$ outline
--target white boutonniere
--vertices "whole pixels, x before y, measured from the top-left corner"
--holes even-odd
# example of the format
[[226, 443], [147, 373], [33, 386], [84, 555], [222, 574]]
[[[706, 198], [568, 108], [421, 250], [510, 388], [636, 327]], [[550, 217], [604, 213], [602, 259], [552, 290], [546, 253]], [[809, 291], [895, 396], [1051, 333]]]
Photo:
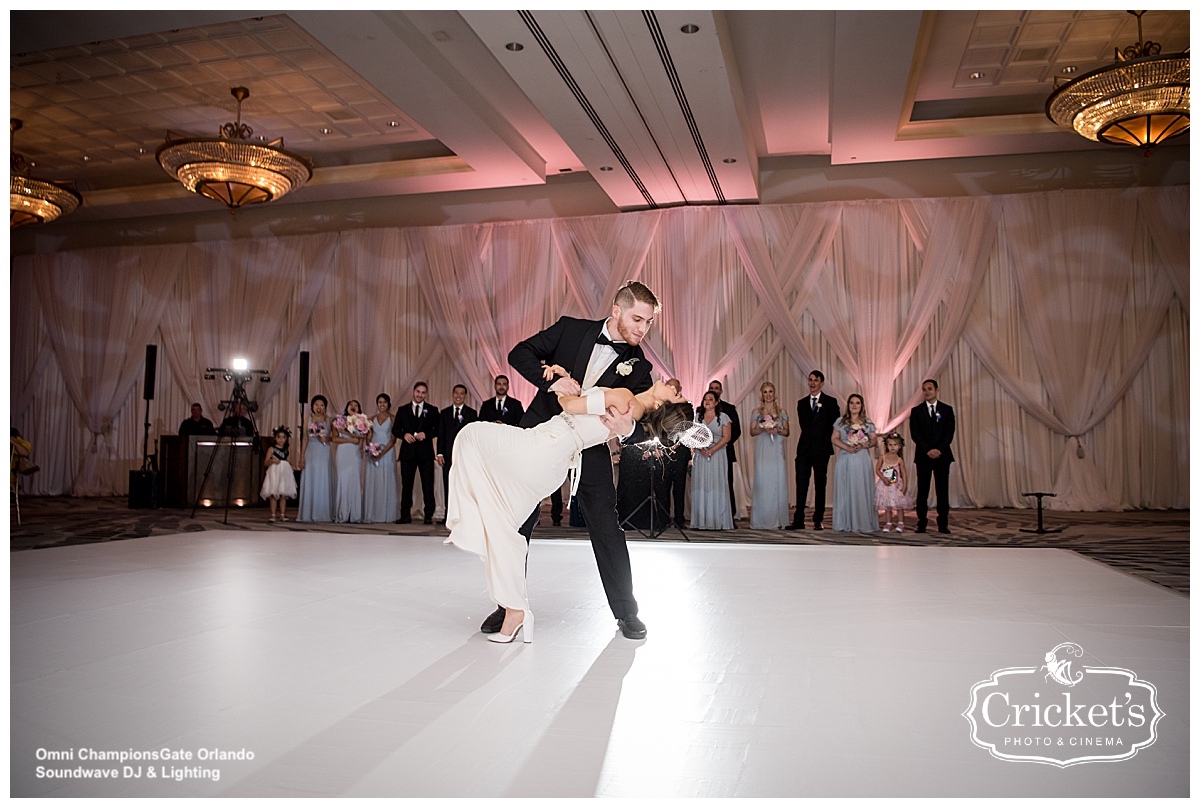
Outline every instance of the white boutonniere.
[[616, 367], [616, 372], [622, 376], [627, 376], [631, 374], [633, 369], [633, 365], [639, 360], [636, 358], [632, 358], [620, 363]]

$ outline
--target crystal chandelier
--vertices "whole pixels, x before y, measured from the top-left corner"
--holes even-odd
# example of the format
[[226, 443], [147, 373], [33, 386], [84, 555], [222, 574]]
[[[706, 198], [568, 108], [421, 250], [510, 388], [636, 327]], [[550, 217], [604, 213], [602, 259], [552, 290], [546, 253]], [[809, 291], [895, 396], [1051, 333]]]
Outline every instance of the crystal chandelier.
[[1186, 52], [1161, 55], [1160, 43], [1142, 40], [1141, 12], [1129, 11], [1138, 19], [1138, 42], [1117, 53], [1115, 64], [1089, 72], [1056, 88], [1046, 101], [1046, 115], [1057, 124], [1072, 129], [1082, 136], [1098, 142], [1131, 145], [1147, 149], [1187, 132], [1190, 126], [1190, 54]]
[[[77, 209], [82, 202], [82, 198], [70, 183], [45, 181], [28, 176], [29, 165], [23, 156], [13, 150], [11, 154], [10, 198], [10, 229], [33, 223], [48, 223]], [[22, 127], [22, 120], [10, 119], [11, 140], [15, 140], [15, 132]]]
[[174, 138], [168, 132], [168, 140], [156, 151], [156, 158], [160, 165], [190, 191], [213, 199], [234, 210], [245, 205], [272, 201], [302, 187], [312, 176], [311, 161], [283, 149], [282, 137], [268, 143], [249, 141], [254, 131], [241, 121], [241, 102], [250, 95], [246, 87], [233, 87], [231, 93], [237, 101], [237, 121], [222, 125], [219, 138]]

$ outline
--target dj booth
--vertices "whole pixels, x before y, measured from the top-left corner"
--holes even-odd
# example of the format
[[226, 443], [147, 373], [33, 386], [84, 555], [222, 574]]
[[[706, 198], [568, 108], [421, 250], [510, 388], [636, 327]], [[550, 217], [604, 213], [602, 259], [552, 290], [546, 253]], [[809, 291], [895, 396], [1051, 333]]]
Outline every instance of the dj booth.
[[260, 445], [256, 448], [253, 436], [235, 437], [161, 435], [159, 442], [158, 500], [163, 507], [189, 508], [198, 503], [200, 507], [253, 506], [261, 504], [260, 492], [263, 476], [263, 460], [273, 443], [270, 438], [259, 438]]

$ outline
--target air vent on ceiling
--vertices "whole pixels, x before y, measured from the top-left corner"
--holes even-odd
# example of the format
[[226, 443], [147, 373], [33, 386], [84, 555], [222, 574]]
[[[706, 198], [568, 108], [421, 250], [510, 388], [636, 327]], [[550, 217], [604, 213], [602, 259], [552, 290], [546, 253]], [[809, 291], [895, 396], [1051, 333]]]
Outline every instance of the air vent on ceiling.
[[1035, 62], [1046, 62], [1052, 49], [1051, 47], [1040, 47], [1038, 48], [1022, 48], [1015, 51], [1012, 63]]

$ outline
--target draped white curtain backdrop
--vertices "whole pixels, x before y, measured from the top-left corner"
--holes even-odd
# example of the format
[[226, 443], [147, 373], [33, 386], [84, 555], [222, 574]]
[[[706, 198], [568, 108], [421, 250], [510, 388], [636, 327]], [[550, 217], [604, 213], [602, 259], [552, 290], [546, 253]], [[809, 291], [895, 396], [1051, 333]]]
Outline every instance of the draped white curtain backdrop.
[[[12, 259], [12, 423], [31, 439], [42, 471], [26, 481], [30, 494], [125, 494], [128, 470], [141, 465], [141, 375], [145, 343], [161, 345], [158, 394], [151, 407], [155, 433], [172, 433], [197, 399], [212, 416], [228, 385], [201, 381], [204, 366], [226, 366], [238, 353], [272, 372], [272, 381], [249, 390], [260, 402], [259, 425], [298, 422], [296, 356], [311, 350], [310, 394], [324, 393], [338, 412], [353, 397], [372, 413], [376, 393], [389, 392], [396, 407], [408, 401], [414, 381], [428, 381], [433, 403], [445, 406], [453, 383], [466, 384], [473, 405], [492, 393], [492, 377], [506, 372], [518, 397], [527, 402], [534, 389], [506, 366], [510, 347], [563, 315], [602, 317], [620, 283], [638, 278], [655, 290], [664, 307], [644, 347], [658, 374], [678, 377], [694, 402], [716, 377], [748, 422], [762, 381], [772, 381], [789, 412], [804, 392], [807, 371], [820, 367], [834, 396], [862, 393], [879, 428], [902, 430], [923, 378], [935, 377], [959, 416], [951, 504], [957, 507], [1031, 507], [1026, 490], [1056, 491], [1051, 508], [1188, 508], [1189, 188], [1044, 193], [993, 197], [686, 208], [592, 217], [448, 227], [365, 230], [289, 238], [91, 250]], [[748, 432], [739, 448], [741, 478], [752, 480], [754, 450]]]

